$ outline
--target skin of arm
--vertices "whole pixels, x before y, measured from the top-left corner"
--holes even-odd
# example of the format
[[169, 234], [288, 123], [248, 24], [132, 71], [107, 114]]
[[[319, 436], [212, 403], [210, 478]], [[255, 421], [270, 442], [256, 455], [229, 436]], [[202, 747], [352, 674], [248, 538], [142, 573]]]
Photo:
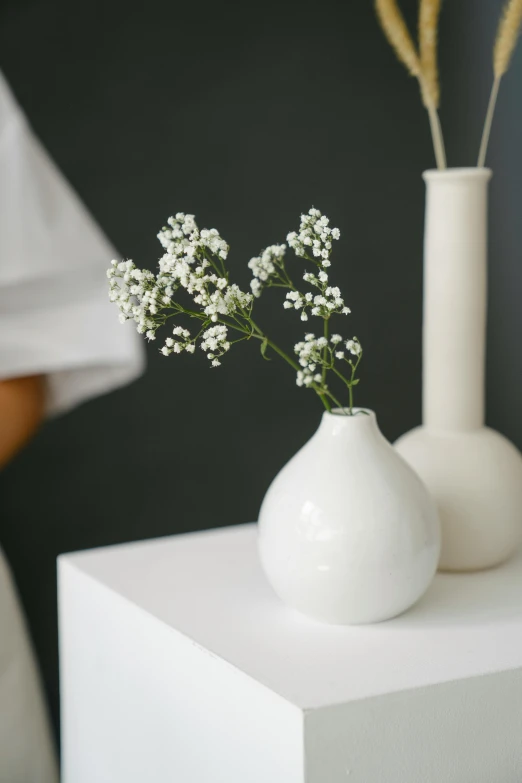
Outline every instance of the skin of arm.
[[32, 437], [38, 429], [43, 420], [45, 411], [45, 377], [38, 375], [0, 381], [0, 469], [10, 462]]

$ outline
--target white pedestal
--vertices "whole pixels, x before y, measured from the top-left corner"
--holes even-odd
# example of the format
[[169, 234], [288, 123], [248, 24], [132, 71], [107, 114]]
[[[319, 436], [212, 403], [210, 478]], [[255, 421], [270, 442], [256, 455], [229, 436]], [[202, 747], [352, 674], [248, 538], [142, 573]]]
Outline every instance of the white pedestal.
[[352, 628], [321, 626], [282, 606], [264, 580], [257, 558], [255, 526], [249, 525], [61, 556], [59, 565], [63, 754], [63, 783], [440, 783], [520, 783], [522, 779], [522, 556], [494, 571], [465, 575], [440, 574], [424, 599], [405, 615], [380, 625]]

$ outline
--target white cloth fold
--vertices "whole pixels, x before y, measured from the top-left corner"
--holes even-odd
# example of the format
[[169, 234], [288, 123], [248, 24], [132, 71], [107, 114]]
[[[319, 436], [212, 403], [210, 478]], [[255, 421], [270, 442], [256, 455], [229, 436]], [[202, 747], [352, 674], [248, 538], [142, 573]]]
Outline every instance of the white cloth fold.
[[0, 783], [55, 783], [58, 779], [57, 765], [42, 692], [36, 665], [8, 564], [0, 548]]
[[0, 72], [0, 379], [38, 373], [48, 374], [49, 396], [49, 413], [61, 412], [91, 397], [121, 385], [137, 376], [143, 368], [143, 348], [131, 325], [119, 324], [115, 307], [108, 301], [108, 286], [105, 274], [115, 251], [32, 132]]
[[[4, 78], [0, 72], [0, 380], [42, 373], [47, 378], [48, 414], [60, 413], [90, 398], [111, 390], [135, 378], [143, 368], [143, 348], [131, 324], [119, 324], [116, 308], [108, 301], [108, 284], [105, 271], [116, 253], [31, 131]], [[0, 783], [57, 783], [57, 772], [46, 712], [32, 650], [8, 566], [0, 549]]]

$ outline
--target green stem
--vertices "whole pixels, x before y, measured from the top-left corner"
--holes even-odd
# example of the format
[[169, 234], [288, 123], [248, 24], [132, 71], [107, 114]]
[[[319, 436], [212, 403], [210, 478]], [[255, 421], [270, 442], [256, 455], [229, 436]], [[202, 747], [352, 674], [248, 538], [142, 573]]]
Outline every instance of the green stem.
[[[323, 389], [326, 385], [327, 368], [326, 366], [328, 355], [328, 345], [323, 350], [322, 385]], [[323, 334], [327, 341], [329, 336], [329, 325], [328, 318], [324, 318], [324, 325]], [[325, 394], [319, 394], [319, 395], [322, 400], [325, 407], [327, 411], [331, 411], [331, 406]], [[333, 399], [336, 404], [338, 404], [333, 395], [329, 391], [329, 396]]]
[[216, 263], [215, 258], [211, 252], [204, 248], [203, 250], [203, 254], [206, 259], [210, 264], [215, 272], [219, 277], [223, 277], [228, 280], [228, 274], [224, 266], [223, 258], [222, 260], [221, 257], [217, 257], [221, 266], [221, 270]]
[[330, 403], [328, 399], [328, 395], [333, 399], [336, 404], [338, 404], [337, 402], [331, 393], [330, 394], [329, 392], [321, 394], [318, 390], [317, 393], [321, 400], [325, 408], [328, 412], [331, 412], [331, 407]]
[[352, 362], [351, 364], [352, 370], [349, 388], [349, 415], [353, 415], [353, 388], [356, 372], [362, 357], [362, 350], [361, 350], [354, 365]]
[[296, 371], [300, 369], [298, 364], [294, 361], [281, 349], [274, 343], [270, 339], [266, 338], [267, 340], [267, 345], [269, 346], [282, 358]]
[[[327, 369], [326, 365], [328, 356], [328, 345], [323, 350], [323, 359], [322, 378], [322, 382], [323, 386], [325, 386]], [[329, 333], [329, 322], [328, 318], [324, 318], [324, 325], [323, 334], [328, 343]]]
[[273, 350], [291, 366], [294, 370], [299, 371], [300, 367], [299, 367], [298, 363], [293, 360], [278, 346], [267, 337], [252, 319], [250, 319], [250, 323], [253, 328], [257, 334], [252, 335], [258, 339], [266, 340], [267, 345]]
[[[352, 416], [353, 414], [353, 386], [351, 382], [348, 386], [349, 396], [349, 415]], [[353, 378], [354, 373], [352, 371], [352, 380]]]
[[[266, 344], [292, 367], [297, 372], [301, 369], [297, 362], [292, 359], [278, 346], [267, 337], [252, 319], [250, 319], [250, 324], [255, 332], [252, 336], [258, 339], [266, 341]], [[326, 394], [321, 394], [317, 392], [323, 404], [326, 411], [331, 411], [331, 407]], [[337, 405], [339, 403], [332, 397]]]
[[345, 383], [348, 388], [350, 386], [350, 382], [336, 367], [332, 367], [333, 372]]
[[346, 360], [352, 370], [349, 381], [335, 366], [331, 368], [337, 377], [339, 377], [348, 388], [349, 400], [349, 415], [353, 415], [353, 386], [355, 385], [356, 373], [362, 357], [362, 350], [355, 363], [351, 361]]
[[[331, 398], [339, 409], [343, 414], [345, 410], [339, 400], [333, 395], [331, 391], [328, 390], [327, 393]], [[330, 412], [331, 410], [331, 406], [327, 408]]]

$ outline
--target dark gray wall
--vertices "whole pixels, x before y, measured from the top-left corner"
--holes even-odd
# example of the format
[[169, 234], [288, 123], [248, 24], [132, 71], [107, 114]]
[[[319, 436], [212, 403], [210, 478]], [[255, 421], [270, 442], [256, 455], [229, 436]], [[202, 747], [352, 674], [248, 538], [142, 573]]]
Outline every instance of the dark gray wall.
[[[415, 84], [395, 61], [374, 20], [371, 1], [326, 0], [322, 2], [182, 3], [174, 1], [69, 3], [13, 0], [0, 6], [0, 62], [40, 137], [123, 255], [153, 268], [160, 253], [155, 233], [173, 211], [195, 212], [201, 226], [217, 226], [231, 244], [230, 265], [239, 284], [248, 285], [247, 260], [269, 243], [280, 241], [296, 226], [299, 214], [313, 204], [323, 210], [343, 232], [334, 257], [334, 275], [353, 311], [350, 329], [360, 337], [366, 350], [357, 401], [377, 410], [383, 431], [391, 440], [420, 421], [423, 184], [419, 174], [433, 164], [427, 120]], [[58, 698], [54, 561], [59, 552], [140, 538], [239, 523], [255, 519], [262, 496], [275, 473], [315, 429], [322, 409], [312, 393], [296, 388], [292, 373], [275, 361], [265, 364], [249, 343], [233, 350], [219, 370], [210, 371], [202, 356], [160, 357], [152, 345], [147, 375], [131, 387], [95, 401], [46, 426], [29, 448], [0, 477], [0, 539], [13, 565], [31, 625], [55, 716]], [[489, 420], [522, 446], [522, 426], [517, 415], [522, 363], [518, 346], [521, 320], [516, 304], [522, 281], [518, 257], [521, 160], [518, 141], [521, 130], [520, 56], [502, 91], [491, 156], [495, 169], [490, 333]], [[500, 2], [462, 0], [445, 5], [442, 28], [443, 120], [451, 165], [474, 164], [489, 84], [489, 53]], [[274, 333], [292, 321], [269, 291], [258, 318]], [[403, 3], [411, 19], [417, 3]], [[295, 323], [289, 342], [303, 330]]]
[[[520, 42], [510, 70], [502, 82], [492, 134], [489, 162], [494, 174], [491, 184], [489, 284], [488, 373], [488, 423], [508, 435], [522, 449], [522, 419], [520, 402], [522, 390], [522, 313], [520, 304], [522, 292], [522, 157], [520, 146], [522, 131], [522, 49]], [[476, 53], [474, 59], [478, 65], [479, 80], [490, 82], [489, 62], [480, 59], [480, 52], [491, 48], [497, 17], [497, 3], [480, 0], [478, 13], [474, 20]]]

